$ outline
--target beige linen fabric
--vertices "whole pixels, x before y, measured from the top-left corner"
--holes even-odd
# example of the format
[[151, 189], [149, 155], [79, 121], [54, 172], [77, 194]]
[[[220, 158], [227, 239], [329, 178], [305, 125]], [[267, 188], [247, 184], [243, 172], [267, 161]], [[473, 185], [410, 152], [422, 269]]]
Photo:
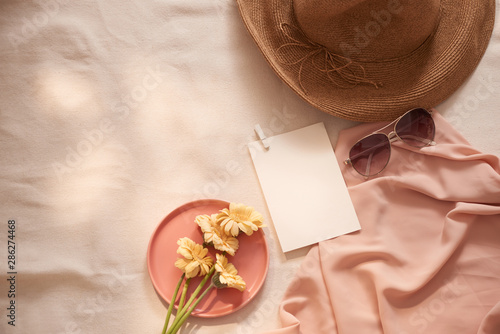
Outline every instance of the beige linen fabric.
[[[313, 109], [281, 82], [263, 59], [242, 23], [235, 2], [227, 0], [203, 1], [93, 1], [17, 1], [7, 0], [0, 3], [0, 333], [159, 333], [167, 311], [152, 287], [146, 268], [147, 243], [155, 227], [170, 211], [187, 202], [200, 198], [217, 198], [251, 205], [264, 214], [269, 226], [265, 231], [271, 254], [269, 273], [261, 293], [244, 309], [220, 319], [191, 319], [184, 333], [257, 333], [279, 328], [278, 305], [306, 250], [302, 250], [285, 255], [280, 250], [257, 178], [245, 145], [254, 139], [253, 126], [259, 122], [268, 136], [324, 121], [334, 145], [339, 130], [356, 125]], [[464, 87], [438, 109], [477, 149], [500, 155], [498, 128], [500, 92], [497, 63], [500, 51], [498, 24], [491, 44], [479, 67]], [[9, 286], [7, 271], [7, 220], [16, 220], [16, 328], [8, 325]]]

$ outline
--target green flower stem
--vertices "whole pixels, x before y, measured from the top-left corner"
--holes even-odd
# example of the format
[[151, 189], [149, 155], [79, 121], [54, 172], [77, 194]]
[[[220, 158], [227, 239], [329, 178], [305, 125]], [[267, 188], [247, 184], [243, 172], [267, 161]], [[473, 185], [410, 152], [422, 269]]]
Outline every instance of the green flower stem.
[[163, 329], [162, 334], [165, 334], [168, 326], [169, 321], [173, 308], [177, 294], [184, 279], [185, 275], [183, 272], [178, 282], [173, 295], [170, 302], [165, 322]]
[[184, 306], [184, 304], [187, 292], [191, 278], [187, 278], [185, 283], [183, 287], [183, 289], [179, 303], [178, 308], [178, 310], [182, 310], [182, 309]]
[[[186, 312], [188, 308], [195, 299], [201, 290], [215, 270], [215, 264], [205, 276], [196, 289], [193, 293], [188, 301], [182, 309], [181, 314], [182, 315]], [[177, 314], [176, 318], [180, 315], [178, 314]]]
[[208, 288], [204, 290], [204, 291], [200, 296], [187, 311], [181, 318], [173, 327], [171, 332], [168, 333], [174, 334], [176, 333], [191, 314], [194, 309], [210, 290], [216, 286], [212, 283]]
[[177, 325], [180, 321], [188, 309], [204, 286], [215, 270], [215, 265], [213, 265], [210, 271], [205, 276], [198, 286], [182, 309], [180, 308], [179, 307], [175, 319], [171, 327], [167, 332], [167, 334], [169, 334], [176, 333], [172, 331]]

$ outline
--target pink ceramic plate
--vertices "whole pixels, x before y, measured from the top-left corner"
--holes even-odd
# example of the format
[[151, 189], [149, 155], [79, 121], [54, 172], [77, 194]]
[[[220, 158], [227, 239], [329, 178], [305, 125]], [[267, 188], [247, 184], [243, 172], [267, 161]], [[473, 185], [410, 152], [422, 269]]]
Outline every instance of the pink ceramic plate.
[[[178, 238], [187, 237], [202, 245], [203, 240], [202, 233], [194, 220], [197, 215], [218, 213], [222, 209], [229, 207], [229, 203], [223, 200], [199, 200], [185, 204], [171, 212], [159, 225], [154, 232], [149, 243], [147, 257], [148, 269], [153, 285], [160, 297], [169, 304], [174, 291], [182, 272], [173, 265], [178, 257], [176, 252], [178, 247], [177, 242]], [[243, 307], [255, 296], [263, 284], [266, 276], [269, 262], [268, 247], [263, 233], [260, 229], [251, 236], [247, 236], [243, 234], [238, 237], [240, 246], [234, 257], [228, 256], [229, 262], [233, 263], [238, 270], [238, 274], [246, 281], [246, 290], [242, 292], [232, 288], [214, 289], [200, 302], [193, 312], [192, 316], [203, 317], [217, 317], [229, 314]], [[190, 288], [191, 293], [202, 279], [197, 277], [191, 279]], [[215, 250], [209, 246], [210, 252], [215, 261]], [[208, 287], [208, 282], [204, 287]]]

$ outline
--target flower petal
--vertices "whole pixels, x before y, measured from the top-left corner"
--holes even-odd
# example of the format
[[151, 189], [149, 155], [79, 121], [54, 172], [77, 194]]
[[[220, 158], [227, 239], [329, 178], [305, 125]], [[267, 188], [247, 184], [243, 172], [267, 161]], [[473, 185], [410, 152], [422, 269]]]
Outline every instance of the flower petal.
[[186, 267], [189, 263], [191, 261], [189, 261], [185, 259], [177, 259], [175, 263], [175, 266], [184, 272]]
[[200, 270], [199, 264], [195, 261], [192, 261], [187, 265], [185, 269], [186, 277], [190, 278], [193, 277], [197, 276]]
[[224, 229], [224, 232], [233, 236], [237, 236], [242, 230], [245, 234], [250, 235], [255, 231], [264, 226], [263, 223], [263, 218], [261, 214], [254, 210], [254, 208], [240, 203], [230, 203], [229, 208], [222, 209], [215, 219]]

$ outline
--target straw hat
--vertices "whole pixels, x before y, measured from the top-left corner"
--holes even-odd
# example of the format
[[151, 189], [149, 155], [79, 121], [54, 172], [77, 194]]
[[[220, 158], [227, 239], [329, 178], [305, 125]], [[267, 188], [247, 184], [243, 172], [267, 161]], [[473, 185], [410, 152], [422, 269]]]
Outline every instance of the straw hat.
[[493, 29], [495, 10], [495, 0], [326, 0], [237, 0], [241, 15], [249, 31], [269, 63], [278, 75], [301, 97], [320, 110], [345, 119], [367, 122], [371, 121], [392, 120], [413, 107], [432, 108], [456, 91], [473, 71], [484, 53]]

